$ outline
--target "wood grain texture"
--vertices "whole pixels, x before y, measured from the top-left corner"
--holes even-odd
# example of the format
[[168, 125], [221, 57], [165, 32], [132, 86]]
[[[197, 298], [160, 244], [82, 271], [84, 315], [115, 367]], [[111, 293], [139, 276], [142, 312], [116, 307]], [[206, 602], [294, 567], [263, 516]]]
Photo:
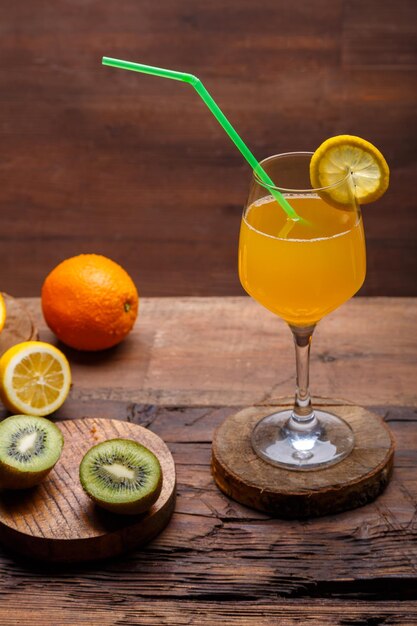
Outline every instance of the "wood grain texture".
[[[211, 443], [214, 431], [235, 408], [259, 399], [270, 404], [273, 398], [293, 392], [293, 349], [288, 328], [248, 299], [143, 299], [137, 326], [131, 336], [117, 349], [101, 355], [82, 355], [69, 351], [75, 386], [56, 418], [104, 417], [140, 424], [165, 440], [176, 463], [178, 488], [176, 509], [168, 527], [147, 547], [99, 564], [65, 565], [40, 564], [0, 548], [0, 623], [29, 626], [36, 615], [41, 624], [110, 624], [115, 626], [203, 624], [220, 623], [245, 626], [265, 626], [270, 624], [320, 626], [415, 626], [417, 611], [417, 404], [415, 394], [415, 337], [412, 331], [416, 315], [416, 302], [410, 299], [359, 299], [344, 306], [319, 327], [313, 343], [312, 383], [314, 392], [359, 401], [385, 419], [397, 443], [393, 478], [380, 498], [362, 508], [332, 516], [307, 520], [278, 520], [234, 502], [219, 491], [210, 474]], [[28, 301], [31, 310], [40, 318], [39, 301]], [[40, 323], [41, 339], [53, 339]]]
[[[88, 603], [82, 611], [74, 606], [76, 602], [68, 602], [63, 610], [56, 608], [51, 592], [46, 592], [46, 605], [38, 609], [37, 615], [42, 626], [91, 626], [211, 626], [223, 623], [229, 626], [271, 626], [271, 624], [282, 626], [362, 626], [386, 625], [391, 626], [415, 626], [417, 622], [416, 612], [417, 602], [376, 602], [325, 600], [310, 599], [306, 601], [300, 600], [277, 600], [268, 602], [238, 601], [223, 600], [219, 602], [178, 600], [157, 602], [146, 599], [137, 600], [126, 606], [121, 602], [109, 608], [95, 608], [94, 603]], [[36, 596], [33, 592], [26, 595], [15, 593], [12, 600], [19, 602], [18, 606], [8, 618], [7, 626], [25, 626], [33, 623], [33, 611], [31, 602], [36, 604]]]
[[391, 188], [382, 200], [364, 210], [368, 255], [368, 277], [361, 293], [368, 295], [417, 295], [415, 182], [416, 176], [416, 3], [412, 0], [298, 0], [296, 4], [281, 0], [264, 0], [261, 8], [251, 0], [224, 4], [221, 0], [165, 0], [156, 4], [140, 0], [72, 2], [68, 0], [25, 2], [8, 5], [0, 29], [0, 101], [2, 149], [0, 215], [0, 255], [2, 288], [16, 295], [38, 295], [44, 277], [62, 258], [83, 252], [97, 252], [113, 257], [129, 270], [143, 295], [241, 295], [237, 274], [237, 241], [241, 211], [248, 191], [250, 171], [236, 150], [190, 87], [100, 66], [102, 54], [186, 70], [199, 75], [258, 158], [285, 151], [314, 149], [327, 137], [345, 132], [362, 136], [376, 144], [386, 156], [392, 171]]
[[2, 293], [6, 306], [6, 322], [4, 327], [0, 333], [0, 356], [11, 347], [17, 343], [25, 341], [34, 340], [38, 338], [38, 330], [27, 308], [22, 301], [14, 298], [8, 294]]
[[[174, 510], [176, 481], [174, 461], [166, 445], [157, 435], [138, 425], [114, 420], [89, 418], [81, 420], [57, 422], [65, 441], [63, 452], [54, 469], [37, 488], [21, 491], [3, 491], [0, 495], [0, 540], [25, 556], [50, 561], [76, 562], [103, 559], [131, 550], [148, 542], [160, 533], [167, 524]], [[148, 512], [139, 516], [123, 516], [110, 514], [96, 506], [84, 492], [79, 481], [79, 466], [84, 455], [91, 447], [103, 441], [116, 438], [134, 439], [152, 451], [160, 461], [163, 477], [163, 483], [161, 493], [157, 501]]]
[[[173, 405], [220, 405], [241, 406], [271, 402], [276, 398], [293, 394], [295, 382], [295, 357], [291, 334], [286, 324], [248, 297], [234, 298], [153, 298], [141, 300], [138, 320], [132, 333], [119, 347], [99, 354], [84, 354], [67, 349], [60, 344], [71, 362], [74, 384], [70, 396], [59, 415], [65, 417], [72, 414], [72, 399], [120, 399], [138, 403]], [[417, 317], [417, 301], [412, 299], [362, 298], [350, 301], [319, 324], [313, 338], [311, 369], [311, 391], [313, 395], [340, 398], [364, 406], [383, 404], [402, 406], [417, 406], [417, 336], [413, 331]], [[41, 339], [56, 343], [54, 336], [44, 325], [38, 299], [27, 299], [26, 303], [38, 325]]]
[[44, 565], [3, 552], [0, 561], [0, 616], [8, 624], [20, 618], [23, 625], [29, 623], [30, 610], [39, 610], [46, 623], [57, 616], [57, 606], [62, 609], [62, 623], [77, 624], [89, 617], [91, 623], [130, 624], [210, 624], [222, 619], [226, 623], [248, 625], [273, 623], [273, 618], [291, 626], [298, 622], [316, 626], [339, 624], [346, 626], [381, 623], [403, 625], [416, 624], [417, 546], [416, 506], [417, 502], [417, 415], [415, 409], [375, 407], [386, 418], [398, 444], [393, 478], [384, 493], [374, 502], [354, 511], [312, 520], [277, 520], [232, 501], [218, 490], [210, 476], [210, 449], [214, 430], [230, 412], [230, 408], [141, 406], [119, 401], [80, 401], [74, 409], [76, 415], [90, 414], [103, 415], [108, 411], [115, 417], [143, 425], [163, 438], [172, 452], [177, 468], [178, 492], [176, 509], [169, 525], [151, 544], [126, 556], [96, 565]]
[[375, 499], [385, 488], [392, 474], [394, 451], [394, 442], [391, 434], [380, 418], [362, 407], [328, 400], [325, 404], [319, 397], [314, 404], [314, 408], [330, 412], [345, 420], [352, 429], [355, 441], [354, 448], [346, 458], [329, 468], [318, 471], [304, 472], [289, 471], [284, 468], [274, 467], [257, 456], [252, 447], [251, 440], [253, 429], [261, 419], [278, 411], [292, 409], [294, 400], [282, 399], [275, 406], [249, 407], [230, 415], [218, 428], [213, 437], [211, 466], [214, 479], [221, 490], [228, 496], [249, 507], [266, 512], [279, 518], [308, 518], [336, 513], [361, 506]]

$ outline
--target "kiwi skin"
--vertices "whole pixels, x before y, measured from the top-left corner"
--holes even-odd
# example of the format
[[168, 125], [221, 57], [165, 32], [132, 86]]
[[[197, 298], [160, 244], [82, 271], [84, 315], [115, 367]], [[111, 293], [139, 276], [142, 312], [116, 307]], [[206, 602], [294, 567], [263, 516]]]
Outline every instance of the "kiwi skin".
[[[132, 440], [118, 439], [113, 439], [104, 441], [90, 448], [83, 458], [80, 465], [79, 472], [80, 483], [85, 492], [93, 502], [101, 508], [113, 513], [120, 515], [136, 515], [147, 512], [158, 499], [162, 489], [163, 480], [163, 476], [159, 461], [153, 453], [142, 445]], [[126, 441], [135, 444], [143, 448], [155, 458], [159, 472], [157, 484], [155, 490], [147, 495], [141, 496], [135, 501], [127, 502], [112, 502], [99, 498], [93, 493], [83, 475], [83, 463], [86, 463], [87, 456], [93, 451], [100, 447], [104, 443], [114, 442], [115, 443], [122, 443]]]
[[[16, 490], [27, 489], [40, 484], [53, 468], [60, 457], [64, 443], [64, 439], [62, 433], [58, 427], [50, 422], [49, 425], [52, 425], [58, 436], [59, 449], [57, 452], [55, 461], [47, 467], [38, 471], [31, 471], [29, 467], [26, 472], [14, 467], [0, 457], [0, 488]], [[41, 423], [46, 421], [44, 417], [21, 415], [15, 415], [7, 418], [1, 424], [10, 421], [18, 421], [19, 418], [29, 418], [38, 421]]]

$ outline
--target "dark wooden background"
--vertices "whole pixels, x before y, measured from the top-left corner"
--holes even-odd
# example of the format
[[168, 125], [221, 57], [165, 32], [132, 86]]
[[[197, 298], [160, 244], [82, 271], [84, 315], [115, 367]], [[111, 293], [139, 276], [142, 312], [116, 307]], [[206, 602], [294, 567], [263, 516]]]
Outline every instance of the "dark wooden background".
[[416, 295], [416, 99], [416, 0], [275, 0], [226, 2], [219, 0], [104, 0], [22, 0], [13, 3], [1, 1], [0, 42], [0, 289], [16, 295], [38, 295], [45, 274], [63, 258], [83, 252], [103, 253], [120, 262], [131, 273], [142, 295], [226, 295], [242, 293], [236, 270], [236, 250], [241, 210], [251, 177], [248, 167], [189, 86], [102, 67], [99, 60], [106, 55], [189, 71], [198, 74], [259, 158], [281, 151], [315, 149], [323, 139], [342, 132], [365, 136], [385, 153], [392, 170], [392, 184], [384, 199], [364, 210], [368, 244], [369, 269], [363, 295]]

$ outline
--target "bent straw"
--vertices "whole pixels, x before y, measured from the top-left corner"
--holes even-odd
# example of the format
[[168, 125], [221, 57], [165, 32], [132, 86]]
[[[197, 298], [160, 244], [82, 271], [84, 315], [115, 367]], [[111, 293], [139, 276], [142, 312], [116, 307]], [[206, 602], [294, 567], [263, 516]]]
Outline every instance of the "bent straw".
[[287, 214], [288, 218], [294, 221], [300, 221], [299, 217], [292, 207], [278, 190], [269, 187], [274, 185], [274, 183], [252, 153], [223, 113], [202, 83], [195, 75], [122, 60], [106, 57], [102, 57], [102, 64], [122, 69], [134, 71], [180, 81], [188, 83], [192, 85], [214, 116], [236, 146], [262, 182], [266, 184], [271, 193], [275, 199]]

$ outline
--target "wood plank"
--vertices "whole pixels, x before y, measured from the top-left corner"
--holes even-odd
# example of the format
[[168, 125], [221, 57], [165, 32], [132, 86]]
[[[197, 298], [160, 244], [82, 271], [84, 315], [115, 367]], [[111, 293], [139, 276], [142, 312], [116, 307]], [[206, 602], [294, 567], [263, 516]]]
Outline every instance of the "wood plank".
[[417, 237], [414, 185], [416, 175], [413, 134], [416, 99], [415, 3], [411, 0], [387, 3], [355, 0], [300, 0], [295, 5], [279, 0], [264, 0], [262, 12], [252, 0], [242, 0], [225, 8], [221, 0], [197, 4], [191, 0], [167, 0], [158, 6], [134, 0], [124, 0], [122, 8], [115, 4], [91, 0], [83, 7], [59, 0], [52, 4], [42, 0], [35, 3], [12, 3], [0, 27], [0, 107], [2, 118], [2, 192], [0, 202], [2, 288], [15, 295], [37, 295], [46, 274], [61, 258], [82, 252], [99, 252], [113, 257], [129, 270], [143, 295], [241, 295], [236, 269], [236, 249], [241, 210], [247, 194], [251, 174], [231, 143], [190, 89], [176, 84], [100, 67], [102, 53], [190, 70], [200, 76], [259, 158], [282, 151], [315, 148], [328, 136], [348, 132], [369, 138], [385, 153], [393, 171], [390, 192], [373, 207], [366, 207], [369, 267], [363, 295], [417, 295], [415, 246]]
[[[365, 2], [354, 0], [346, 3], [344, 26], [344, 62], [351, 67], [373, 67], [380, 70], [384, 68], [399, 70], [403, 68], [415, 68], [415, 21], [417, 17], [417, 10], [414, 0], [402, 0], [397, 3], [381, 3], [376, 0], [369, 0]], [[398, 35], [398, 24], [401, 24], [401, 40]]]
[[[233, 210], [235, 214], [232, 222], [223, 225], [228, 235], [210, 235], [203, 241], [197, 241], [193, 238], [177, 241], [148, 235], [145, 228], [141, 233], [135, 234], [135, 228], [125, 235], [117, 234], [117, 226], [113, 225], [112, 235], [90, 236], [84, 234], [74, 237], [68, 235], [44, 236], [40, 234], [34, 238], [0, 235], [2, 262], [2, 288], [15, 296], [38, 296], [46, 275], [63, 259], [82, 253], [95, 253], [104, 255], [115, 260], [129, 271], [142, 296], [240, 296], [245, 293], [239, 282], [237, 267], [237, 251], [241, 206], [237, 205]], [[367, 274], [365, 283], [359, 292], [359, 296], [417, 296], [414, 286], [417, 282], [411, 278], [417, 276], [417, 257], [415, 253], [416, 245], [410, 216], [416, 212], [413, 204], [408, 200], [403, 203], [403, 209], [396, 209], [396, 224], [405, 233], [397, 238], [394, 225], [392, 236], [367, 238]], [[367, 209], [368, 215], [364, 217], [365, 224], [372, 223], [371, 229], [380, 230], [379, 221], [390, 227], [390, 222], [383, 214], [391, 214], [393, 204], [397, 204], [394, 193], [389, 192], [389, 198], [381, 200], [381, 206]], [[103, 223], [103, 216], [90, 217], [96, 230], [95, 221]], [[183, 229], [188, 229], [190, 224], [185, 224]], [[67, 230], [73, 231], [70, 224]], [[211, 205], [206, 211], [212, 211]]]
[[[294, 390], [294, 357], [291, 334], [284, 323], [248, 297], [236, 298], [143, 298], [140, 303], [139, 317], [132, 333], [119, 347], [101, 354], [85, 354], [65, 349], [72, 366], [74, 386], [60, 416], [70, 415], [72, 400], [82, 399], [125, 400], [134, 403], [188, 406], [240, 406], [273, 401], [276, 397], [292, 395]], [[412, 299], [356, 298], [347, 303], [319, 324], [313, 341], [311, 371], [311, 389], [313, 394], [347, 400], [362, 405], [416, 406], [417, 336], [409, 331], [415, 325], [417, 301]], [[27, 299], [26, 303], [38, 325], [41, 339], [56, 342], [42, 319], [38, 299]]]
[[[100, 599], [89, 598], [81, 608], [61, 594], [54, 595], [45, 589], [45, 603], [37, 609], [37, 620], [44, 626], [75, 626], [91, 625], [96, 626], [130, 626], [137, 623], [143, 626], [154, 626], [164, 624], [172, 626], [211, 626], [218, 623], [224, 623], [228, 626], [269, 626], [273, 623], [282, 626], [337, 626], [387, 624], [391, 626], [412, 626], [417, 624], [416, 612], [417, 602], [371, 602], [328, 600], [291, 600], [268, 602], [262, 601], [238, 602], [223, 600], [215, 602], [203, 601], [153, 601], [142, 599], [134, 601], [128, 606], [122, 601], [121, 594], [113, 597], [114, 604], [110, 611]], [[33, 606], [37, 605], [38, 595], [33, 591], [28, 593], [14, 592], [10, 599], [16, 607], [13, 612], [0, 609], [0, 619], [7, 620], [8, 626], [26, 626], [33, 623]], [[63, 608], [57, 608], [56, 604], [60, 604]]]

